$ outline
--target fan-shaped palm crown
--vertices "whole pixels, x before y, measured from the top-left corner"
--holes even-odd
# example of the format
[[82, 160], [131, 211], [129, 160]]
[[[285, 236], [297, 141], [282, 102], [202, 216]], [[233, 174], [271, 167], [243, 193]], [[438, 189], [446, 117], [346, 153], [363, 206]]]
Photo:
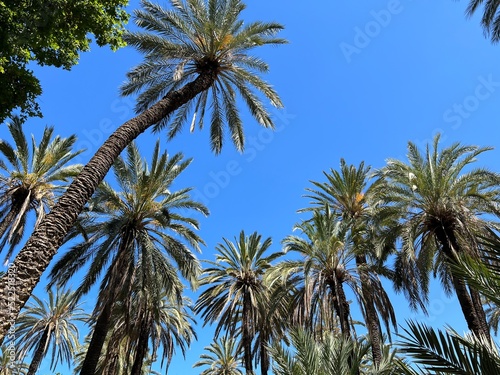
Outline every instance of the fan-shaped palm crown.
[[66, 164], [82, 151], [72, 153], [71, 149], [76, 140], [75, 135], [65, 139], [57, 136], [53, 139], [53, 127], [46, 127], [41, 140], [38, 146], [32, 136], [31, 149], [22, 128], [22, 120], [14, 117], [7, 126], [14, 142], [14, 146], [5, 140], [0, 139], [0, 170], [4, 172], [0, 177], [0, 251], [6, 244], [10, 244], [6, 257], [9, 258], [14, 248], [20, 241], [24, 232], [29, 211], [35, 211], [37, 218], [35, 226], [40, 222], [46, 212], [54, 203], [57, 192], [64, 191], [61, 182], [67, 182], [79, 172], [82, 166]]
[[[482, 215], [486, 214], [499, 215], [498, 205], [500, 201], [500, 176], [483, 168], [471, 168], [471, 164], [476, 161], [477, 156], [490, 149], [473, 146], [466, 146], [456, 143], [440, 151], [438, 146], [440, 138], [438, 134], [423, 155], [413, 143], [408, 143], [408, 163], [398, 160], [390, 159], [385, 167], [376, 173], [379, 178], [373, 187], [373, 192], [384, 204], [380, 211], [381, 215], [392, 216], [396, 218], [394, 230], [401, 238], [402, 248], [397, 257], [396, 266], [402, 279], [414, 274], [419, 277], [421, 290], [426, 297], [428, 290], [429, 275], [432, 270], [439, 277], [446, 292], [456, 291], [467, 319], [469, 327], [477, 333], [488, 334], [480, 299], [474, 290], [467, 291], [463, 281], [450, 270], [450, 264], [457, 259], [457, 254], [467, 253], [475, 257], [479, 255], [478, 235], [489, 236], [488, 228], [497, 228], [497, 224]], [[396, 279], [397, 283], [405, 281]], [[471, 315], [465, 311], [472, 311]]]
[[[140, 113], [162, 98], [169, 92], [183, 86], [197, 77], [207, 75], [213, 81], [209, 90], [205, 90], [195, 98], [180, 107], [169, 125], [169, 138], [173, 137], [178, 133], [188, 117], [192, 114], [191, 131], [193, 131], [196, 123], [202, 129], [207, 107], [211, 110], [210, 127], [211, 148], [217, 153], [221, 151], [223, 140], [223, 125], [227, 124], [234, 145], [240, 150], [244, 148], [244, 137], [242, 127], [242, 122], [236, 102], [238, 95], [245, 102], [254, 118], [263, 126], [273, 128], [273, 120], [259, 97], [254, 93], [255, 89], [268, 98], [274, 107], [282, 107], [282, 102], [273, 88], [255, 73], [267, 73], [270, 67], [263, 61], [247, 53], [255, 47], [270, 44], [283, 44], [287, 41], [273, 36], [284, 27], [276, 23], [253, 22], [246, 25], [237, 18], [246, 7], [240, 0], [189, 0], [185, 1], [170, 0], [173, 9], [167, 10], [148, 1], [142, 1], [144, 9], [135, 11], [136, 22], [145, 32], [129, 32], [124, 39], [145, 55], [145, 60], [128, 74], [128, 80], [121, 89], [123, 95], [139, 94], [136, 109]], [[168, 118], [164, 118], [155, 126], [155, 130], [163, 128], [167, 123]]]
[[28, 374], [35, 374], [43, 359], [51, 350], [51, 369], [55, 368], [59, 361], [70, 363], [79, 348], [79, 331], [75, 323], [79, 321], [84, 322], [90, 318], [76, 302], [74, 293], [57, 289], [55, 296], [52, 290], [48, 290], [48, 301], [44, 301], [33, 295], [33, 301], [20, 315], [17, 323], [16, 332], [18, 339], [17, 344], [20, 348], [20, 357], [24, 357], [29, 351], [33, 351], [33, 357]]

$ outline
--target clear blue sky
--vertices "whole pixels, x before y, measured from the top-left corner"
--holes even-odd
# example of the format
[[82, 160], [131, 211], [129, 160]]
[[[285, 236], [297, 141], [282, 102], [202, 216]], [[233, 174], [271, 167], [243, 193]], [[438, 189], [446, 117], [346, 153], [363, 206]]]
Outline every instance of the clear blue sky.
[[[383, 167], [386, 158], [405, 158], [407, 141], [413, 141], [422, 148], [440, 131], [444, 147], [454, 141], [497, 148], [481, 156], [478, 164], [499, 172], [500, 139], [497, 127], [500, 117], [500, 46], [493, 45], [483, 35], [478, 15], [469, 20], [464, 16], [467, 1], [393, 0], [385, 1], [330, 1], [304, 2], [280, 0], [252, 0], [243, 14], [246, 20], [278, 21], [286, 26], [282, 34], [291, 44], [274, 48], [265, 48], [259, 55], [271, 65], [271, 73], [263, 77], [273, 84], [281, 96], [286, 107], [284, 111], [274, 112], [277, 131], [273, 133], [261, 128], [245, 114], [246, 152], [239, 155], [228, 142], [219, 157], [210, 153], [207, 131], [191, 133], [187, 131], [167, 144], [165, 134], [142, 134], [137, 142], [146, 157], [159, 136], [163, 145], [171, 154], [181, 151], [195, 160], [178, 182], [178, 187], [195, 186], [195, 196], [209, 207], [212, 215], [202, 221], [200, 234], [207, 242], [200, 259], [213, 259], [215, 246], [223, 237], [232, 238], [243, 229], [249, 234], [254, 231], [273, 238], [273, 250], [279, 250], [281, 241], [301, 218], [295, 211], [308, 205], [302, 195], [310, 180], [323, 181], [322, 171], [338, 167], [341, 158], [354, 165], [362, 161], [376, 168]], [[45, 67], [34, 69], [41, 80], [44, 92], [40, 102], [45, 118], [29, 120], [25, 130], [39, 135], [45, 124], [55, 125], [56, 133], [66, 136], [75, 133], [79, 138], [77, 146], [89, 149], [80, 160], [86, 162], [111, 131], [133, 115], [133, 100], [118, 98], [118, 86], [124, 81], [126, 72], [142, 59], [131, 47], [113, 53], [107, 48], [95, 48], [82, 55], [79, 65], [68, 71]], [[410, 312], [403, 296], [394, 296], [394, 302], [399, 324], [404, 325], [407, 318], [415, 318], [438, 327], [451, 324], [460, 332], [466, 328], [458, 304], [445, 297], [437, 280], [433, 284], [429, 317]], [[192, 346], [185, 360], [179, 354], [172, 362], [170, 373], [199, 374], [199, 370], [190, 368], [212, 339], [211, 330], [198, 327], [199, 341]], [[130, 10], [138, 8], [138, 1], [132, 1]], [[5, 138], [6, 128], [0, 127], [0, 136]], [[38, 296], [44, 291], [37, 287]]]

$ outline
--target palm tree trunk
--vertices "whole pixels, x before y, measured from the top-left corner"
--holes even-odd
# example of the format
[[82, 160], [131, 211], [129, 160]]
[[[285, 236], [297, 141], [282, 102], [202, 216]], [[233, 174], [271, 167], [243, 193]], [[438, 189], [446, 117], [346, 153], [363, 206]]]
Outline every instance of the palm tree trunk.
[[[114, 302], [120, 295], [130, 290], [125, 285], [130, 282], [129, 272], [126, 272], [127, 266], [127, 254], [131, 246], [133, 239], [130, 232], [126, 232], [120, 243], [115, 259], [111, 265], [110, 274], [110, 278], [102, 294], [105, 301], [104, 306], [100, 313], [93, 332], [91, 340], [89, 344], [84, 362], [80, 371], [80, 375], [94, 375], [97, 367], [98, 363], [110, 326], [112, 317], [113, 305]], [[109, 343], [109, 345], [113, 345], [117, 343]]]
[[330, 290], [335, 294], [334, 301], [334, 307], [335, 311], [339, 317], [342, 335], [346, 338], [351, 339], [350, 319], [350, 308], [341, 282], [337, 280], [330, 282]]
[[37, 371], [43, 358], [46, 351], [50, 332], [50, 328], [46, 327], [38, 344], [29, 367], [28, 371], [26, 375], [34, 375]]
[[112, 307], [112, 299], [110, 298], [106, 303], [100, 314], [95, 325], [90, 343], [87, 350], [84, 362], [80, 371], [80, 375], [94, 375], [95, 373], [102, 350], [110, 326]]
[[473, 304], [472, 299], [467, 289], [465, 282], [461, 279], [453, 275], [452, 274], [453, 283], [458, 299], [469, 329], [473, 332], [478, 336], [485, 335], [484, 331], [481, 327], [479, 319], [475, 308]]
[[[342, 337], [349, 340], [353, 340], [350, 323], [350, 308], [344, 291], [342, 282], [339, 280], [333, 280], [330, 284], [331, 291], [335, 293], [334, 304], [334, 308], [336, 312], [339, 317], [341, 328]], [[348, 359], [348, 366], [352, 369], [354, 360], [352, 352]], [[360, 374], [359, 368], [356, 372], [356, 375]]]
[[[484, 310], [481, 304], [479, 294], [475, 298], [480, 300], [474, 304], [473, 300], [472, 293], [478, 293], [470, 287], [471, 293], [469, 293], [467, 286], [463, 280], [452, 273], [452, 281], [463, 313], [469, 329], [477, 336], [481, 336], [489, 340], [491, 339], [488, 324], [487, 326]], [[453, 231], [443, 226], [442, 229], [436, 232], [437, 237], [442, 247], [442, 251], [450, 262], [456, 261], [456, 257], [455, 254], [461, 251]], [[484, 324], [481, 323], [481, 316], [484, 316]], [[455, 252], [451, 250], [455, 248]]]
[[148, 330], [150, 324], [149, 313], [146, 313], [146, 316], [141, 323], [139, 338], [136, 347], [136, 348], [134, 361], [130, 375], [141, 375], [142, 371], [142, 366], [147, 353], [149, 337], [149, 328]]
[[469, 291], [471, 296], [472, 302], [475, 308], [476, 313], [478, 317], [480, 326], [483, 331], [488, 333], [488, 338], [490, 335], [490, 327], [487, 320], [486, 314], [483, 307], [480, 294], [474, 289], [470, 287], [469, 286]]
[[269, 345], [269, 341], [268, 339], [266, 340], [261, 340], [260, 346], [261, 356], [260, 361], [261, 359], [261, 375], [267, 375], [268, 373], [269, 368], [270, 364], [270, 361], [268, 353], [267, 345]]
[[361, 290], [364, 303], [366, 324], [371, 345], [372, 357], [375, 368], [378, 368], [382, 359], [382, 351], [381, 346], [382, 338], [378, 316], [375, 307], [372, 288], [370, 286], [369, 276], [366, 271], [366, 256], [362, 255], [356, 257], [356, 264], [358, 272], [360, 276], [361, 284]]
[[18, 280], [15, 287], [15, 297], [13, 301], [9, 301], [9, 288], [8, 279], [5, 275], [0, 280], [0, 345], [10, 327], [11, 323], [18, 315], [20, 310], [26, 303], [45, 270], [61, 245], [66, 235], [75, 222], [79, 214], [111, 167], [114, 161], [126, 147], [137, 137], [147, 129], [170, 115], [178, 108], [209, 88], [216, 79], [216, 72], [200, 74], [197, 78], [180, 89], [169, 93], [157, 103], [139, 115], [120, 126], [103, 144], [62, 196], [48, 215], [43, 219], [13, 262]]
[[244, 362], [247, 375], [253, 374], [252, 355], [251, 345], [252, 341], [250, 315], [251, 308], [250, 307], [250, 300], [249, 296], [245, 294], [243, 302], [242, 321], [242, 336], [244, 356]]

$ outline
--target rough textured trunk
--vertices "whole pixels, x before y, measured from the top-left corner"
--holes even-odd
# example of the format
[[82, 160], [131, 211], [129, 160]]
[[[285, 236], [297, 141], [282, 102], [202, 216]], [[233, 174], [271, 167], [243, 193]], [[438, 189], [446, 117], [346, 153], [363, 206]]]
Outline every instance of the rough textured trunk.
[[[452, 274], [452, 280], [458, 300], [469, 329], [478, 336], [482, 336], [489, 340], [490, 340], [490, 333], [483, 307], [480, 303], [480, 298], [478, 293], [476, 299], [479, 298], [479, 302], [474, 303], [473, 299], [464, 281], [460, 278]], [[437, 238], [442, 246], [442, 250], [448, 259], [452, 262], [456, 260], [455, 252], [457, 254], [460, 250], [458, 243], [452, 230], [443, 225], [441, 230], [436, 231]], [[477, 292], [470, 288], [472, 293], [477, 293]], [[484, 323], [481, 322], [481, 317], [483, 317]]]
[[41, 338], [36, 350], [34, 354], [28, 370], [27, 375], [34, 375], [37, 371], [44, 356], [47, 346], [49, 338], [50, 333], [50, 329], [48, 326], [44, 331]]
[[252, 341], [251, 329], [250, 314], [251, 309], [250, 306], [250, 296], [245, 295], [243, 300], [242, 323], [242, 336], [244, 356], [244, 363], [247, 375], [253, 374], [252, 355], [251, 345]]
[[110, 325], [112, 306], [111, 300], [107, 302], [99, 315], [93, 331], [92, 337], [87, 350], [84, 362], [80, 371], [80, 375], [94, 375], [97, 367]]
[[373, 362], [375, 369], [379, 367], [382, 357], [382, 351], [381, 347], [382, 337], [378, 315], [375, 306], [373, 296], [373, 291], [370, 285], [369, 275], [367, 274], [366, 267], [367, 263], [366, 256], [362, 255], [356, 257], [356, 264], [361, 283], [362, 298], [364, 302], [365, 314], [365, 322], [368, 330], [368, 334], [370, 339]]
[[469, 291], [471, 296], [472, 302], [475, 308], [475, 310], [479, 320], [479, 324], [482, 330], [487, 333], [487, 338], [490, 338], [490, 327], [487, 320], [486, 314], [483, 307], [480, 294], [474, 289], [469, 287]]
[[340, 322], [342, 335], [346, 338], [351, 339], [350, 318], [350, 308], [341, 282], [337, 280], [333, 280], [330, 283], [330, 287], [331, 291], [335, 294], [334, 301], [334, 308], [339, 318]]
[[81, 211], [111, 167], [114, 161], [126, 147], [137, 137], [147, 129], [169, 115], [181, 106], [212, 85], [216, 77], [216, 72], [201, 75], [180, 89], [169, 93], [164, 98], [147, 110], [120, 126], [103, 144], [62, 196], [47, 216], [43, 219], [12, 264], [16, 271], [17, 282], [13, 292], [7, 278], [3, 276], [0, 280], [0, 342], [3, 340], [11, 324], [17, 317], [21, 308], [25, 305], [42, 274], [48, 266]]

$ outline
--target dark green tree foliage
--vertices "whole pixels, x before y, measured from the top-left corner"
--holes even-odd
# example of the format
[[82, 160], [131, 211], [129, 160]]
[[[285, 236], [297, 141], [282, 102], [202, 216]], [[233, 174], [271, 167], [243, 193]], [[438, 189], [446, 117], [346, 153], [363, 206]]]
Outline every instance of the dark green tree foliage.
[[0, 0], [0, 88], [0, 122], [11, 115], [14, 110], [19, 110], [23, 116], [41, 115], [40, 108], [35, 98], [43, 92], [40, 83], [28, 66], [29, 62], [34, 61], [41, 65], [47, 65], [69, 69], [78, 62], [80, 52], [89, 51], [92, 39], [88, 36], [92, 33], [98, 46], [110, 45], [113, 50], [124, 45], [122, 35], [128, 16], [124, 8], [128, 4], [128, 0]]

